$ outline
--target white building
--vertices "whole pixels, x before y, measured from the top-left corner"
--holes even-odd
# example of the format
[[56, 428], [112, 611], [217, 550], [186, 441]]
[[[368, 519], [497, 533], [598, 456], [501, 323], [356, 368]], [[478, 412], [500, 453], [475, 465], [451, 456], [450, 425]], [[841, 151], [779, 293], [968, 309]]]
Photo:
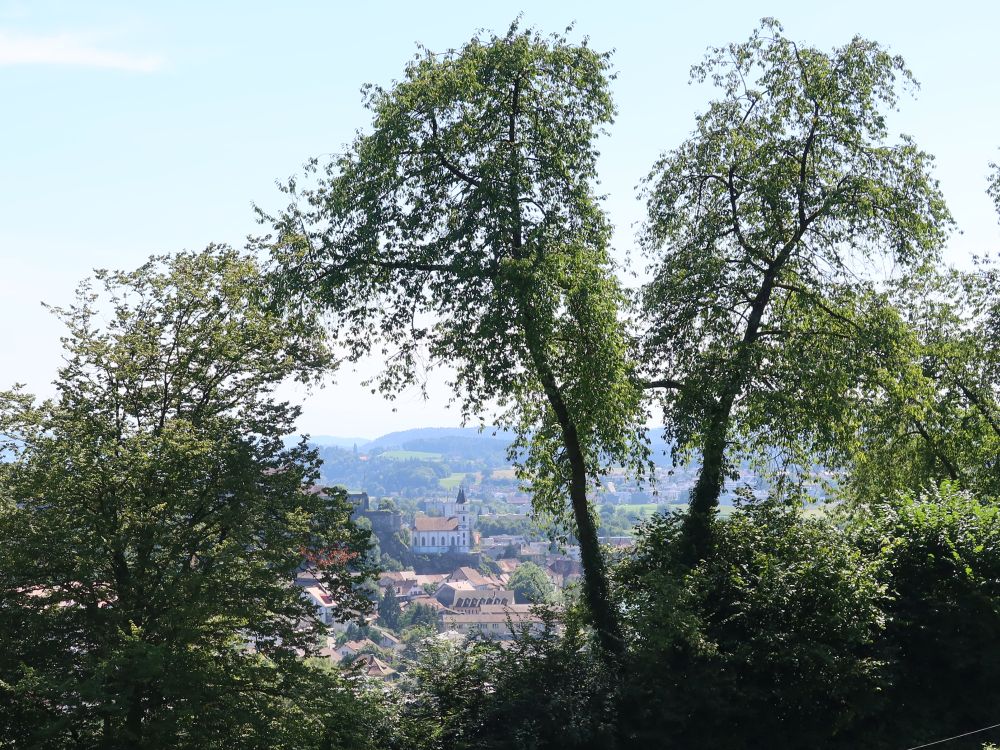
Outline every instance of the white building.
[[451, 504], [453, 514], [441, 517], [416, 515], [411, 532], [411, 549], [415, 554], [439, 554], [451, 551], [468, 553], [473, 545], [471, 517], [463, 488], [460, 488], [455, 503]]

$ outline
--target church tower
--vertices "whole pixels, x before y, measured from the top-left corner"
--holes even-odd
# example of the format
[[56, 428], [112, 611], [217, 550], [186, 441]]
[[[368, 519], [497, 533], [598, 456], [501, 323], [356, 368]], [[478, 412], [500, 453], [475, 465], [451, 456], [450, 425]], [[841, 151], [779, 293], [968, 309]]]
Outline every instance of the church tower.
[[459, 547], [464, 551], [471, 549], [472, 543], [472, 531], [468, 513], [469, 511], [466, 496], [464, 490], [464, 486], [460, 486], [455, 504], [455, 513], [458, 519]]

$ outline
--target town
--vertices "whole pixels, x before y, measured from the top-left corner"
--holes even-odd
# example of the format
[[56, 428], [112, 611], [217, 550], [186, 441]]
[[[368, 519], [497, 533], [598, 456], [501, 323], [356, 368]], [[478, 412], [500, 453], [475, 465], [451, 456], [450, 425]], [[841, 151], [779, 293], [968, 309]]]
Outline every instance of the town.
[[[526, 514], [479, 515], [484, 503], [472, 501], [462, 485], [453, 499], [425, 499], [415, 503], [418, 509], [409, 517], [388, 498], [377, 502], [365, 492], [347, 494], [357, 522], [372, 529], [372, 547], [381, 565], [385, 560], [394, 570], [383, 570], [371, 592], [376, 611], [345, 622], [334, 618], [334, 599], [312, 567], [304, 565], [295, 582], [316, 609], [318, 619], [330, 628], [325, 643], [317, 651], [317, 657], [373, 679], [393, 682], [422, 642], [432, 638], [458, 645], [470, 637], [506, 641], [519, 637], [539, 635], [557, 619], [546, 621], [540, 609], [556, 614], [565, 593], [578, 584], [582, 575], [579, 547], [534, 539], [537, 534], [495, 533], [484, 537], [478, 527], [480, 519], [488, 525], [524, 526], [530, 520]], [[610, 545], [624, 546], [631, 543], [631, 536], [606, 539]], [[411, 564], [409, 568], [380, 550], [389, 550]]]

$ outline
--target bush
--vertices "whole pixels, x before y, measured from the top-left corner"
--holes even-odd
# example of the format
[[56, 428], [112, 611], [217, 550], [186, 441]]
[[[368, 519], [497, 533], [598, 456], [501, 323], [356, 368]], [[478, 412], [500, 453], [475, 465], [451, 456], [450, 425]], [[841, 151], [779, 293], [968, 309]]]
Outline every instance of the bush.
[[885, 629], [878, 648], [885, 666], [882, 709], [869, 725], [869, 738], [882, 731], [885, 747], [920, 743], [996, 723], [996, 706], [1000, 704], [1000, 629], [1000, 508], [991, 500], [981, 500], [947, 482], [936, 490], [877, 508], [854, 510], [847, 523], [865, 557], [879, 557], [888, 594], [884, 606]]
[[618, 565], [615, 576], [631, 646], [625, 689], [629, 711], [627, 723], [637, 741], [657, 743], [669, 736], [683, 748], [769, 748], [779, 736], [784, 747], [829, 747], [869, 705], [879, 683], [879, 665], [873, 653], [882, 622], [880, 606], [884, 597], [876, 561], [863, 557], [845, 533], [826, 520], [805, 518], [798, 509], [771, 503], [742, 507], [728, 521], [717, 524], [712, 556], [690, 570], [680, 563], [680, 519], [674, 515], [656, 516], [641, 527], [635, 550]]

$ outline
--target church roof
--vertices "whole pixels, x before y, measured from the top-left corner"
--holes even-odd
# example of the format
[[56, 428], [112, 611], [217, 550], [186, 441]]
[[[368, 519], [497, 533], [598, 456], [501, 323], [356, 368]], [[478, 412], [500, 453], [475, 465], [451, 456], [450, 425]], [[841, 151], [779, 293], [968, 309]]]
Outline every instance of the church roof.
[[417, 515], [414, 520], [414, 529], [417, 531], [453, 531], [458, 529], [459, 523], [459, 519], [455, 517], [444, 518], [440, 517], [423, 516]]

